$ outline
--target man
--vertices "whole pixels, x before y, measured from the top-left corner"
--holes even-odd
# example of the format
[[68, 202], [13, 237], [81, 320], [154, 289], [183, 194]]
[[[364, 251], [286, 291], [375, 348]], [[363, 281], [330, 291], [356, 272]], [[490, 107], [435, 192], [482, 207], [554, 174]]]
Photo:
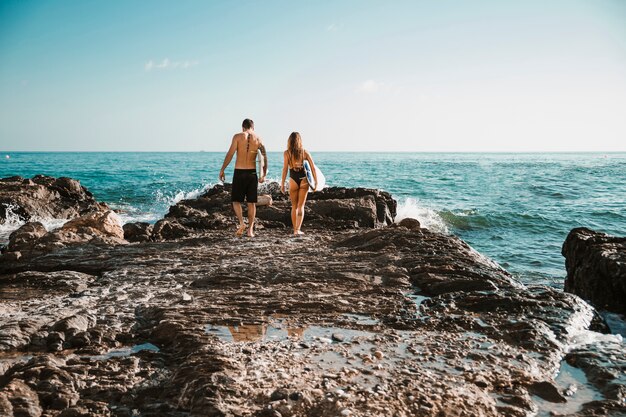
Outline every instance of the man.
[[[255, 133], [253, 120], [245, 119], [242, 124], [242, 132], [234, 135], [232, 141], [230, 148], [227, 153], [222, 167], [219, 176], [220, 181], [225, 181], [225, 169], [230, 163], [235, 153], [237, 154], [233, 178], [231, 198], [234, 210], [239, 222], [239, 226], [236, 235], [241, 237], [247, 228], [243, 219], [241, 204], [246, 200], [248, 210], [248, 228], [247, 235], [254, 238], [254, 224], [256, 212], [257, 192], [257, 183], [264, 182], [267, 171], [267, 157], [265, 149], [260, 137]], [[264, 168], [261, 178], [257, 178], [256, 167], [256, 156], [260, 149], [264, 159]]]

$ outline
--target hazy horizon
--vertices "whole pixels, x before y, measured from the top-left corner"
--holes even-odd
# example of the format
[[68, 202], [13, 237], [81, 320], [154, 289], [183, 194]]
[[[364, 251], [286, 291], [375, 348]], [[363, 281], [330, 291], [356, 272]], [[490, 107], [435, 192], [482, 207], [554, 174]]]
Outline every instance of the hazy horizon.
[[569, 0], [514, 2], [401, 1], [383, 4], [375, 1], [296, 3], [282, 1], [254, 2], [128, 2], [64, 1], [50, 2], [0, 2], [0, 148], [5, 153], [24, 151], [93, 152], [225, 152], [245, 117], [253, 119], [270, 152], [283, 150], [290, 131], [301, 131], [305, 147], [314, 152], [542, 153], [547, 152], [626, 152], [626, 2], [615, 0]]

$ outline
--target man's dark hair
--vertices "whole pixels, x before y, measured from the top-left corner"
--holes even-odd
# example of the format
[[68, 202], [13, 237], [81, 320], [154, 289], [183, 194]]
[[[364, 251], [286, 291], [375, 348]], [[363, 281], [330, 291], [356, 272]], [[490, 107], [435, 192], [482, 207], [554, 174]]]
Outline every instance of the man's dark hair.
[[254, 122], [250, 119], [245, 119], [242, 123], [242, 127], [243, 129], [247, 129], [254, 128]]

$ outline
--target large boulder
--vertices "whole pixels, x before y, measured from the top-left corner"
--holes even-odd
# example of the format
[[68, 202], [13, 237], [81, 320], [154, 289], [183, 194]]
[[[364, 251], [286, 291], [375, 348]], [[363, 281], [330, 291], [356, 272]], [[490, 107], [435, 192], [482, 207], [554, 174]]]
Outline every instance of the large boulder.
[[16, 176], [0, 179], [0, 224], [12, 217], [16, 220], [27, 221], [53, 218], [56, 219], [71, 219], [90, 212], [107, 210], [108, 206], [104, 203], [97, 202], [91, 193], [76, 180], [65, 177], [56, 178], [42, 175], [38, 175], [30, 179], [26, 179]]
[[9, 241], [7, 250], [11, 252], [32, 250], [37, 240], [44, 236], [48, 232], [41, 222], [31, 222], [23, 225], [9, 236]]
[[124, 232], [119, 217], [112, 210], [90, 213], [67, 222], [60, 228], [50, 232], [46, 232], [42, 224], [37, 222], [25, 224], [10, 235], [7, 251], [3, 256], [7, 256], [18, 251], [22, 254], [34, 254], [48, 251], [71, 245], [88, 243], [107, 244], [115, 245], [128, 243], [124, 240]]
[[626, 238], [612, 236], [585, 228], [575, 228], [570, 232], [565, 241], [561, 252], [566, 259], [567, 277], [565, 281], [565, 291], [576, 294], [585, 299], [598, 308], [622, 314], [626, 314]]
[[153, 226], [151, 224], [144, 222], [136, 222], [132, 223], [128, 223], [124, 224], [123, 228], [124, 234], [124, 238], [130, 242], [140, 242], [149, 241], [151, 238], [152, 230]]

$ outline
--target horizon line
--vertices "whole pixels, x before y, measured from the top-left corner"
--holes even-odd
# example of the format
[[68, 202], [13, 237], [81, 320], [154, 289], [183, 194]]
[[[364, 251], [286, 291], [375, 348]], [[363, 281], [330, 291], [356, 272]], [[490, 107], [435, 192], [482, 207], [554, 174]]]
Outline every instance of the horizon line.
[[[310, 151], [316, 153], [369, 153], [392, 154], [410, 153], [429, 154], [613, 154], [626, 153], [626, 149], [622, 150], [614, 150], [610, 151], [594, 150], [556, 151], [535, 150], [521, 151], [501, 151], [497, 150], [485, 151], [415, 151], [411, 150], [405, 151], [386, 151], [374, 150], [352, 151], [333, 151], [326, 150]], [[174, 151], [170, 150], [156, 151], [143, 151], [131, 150], [127, 151], [101, 150], [97, 151], [73, 150], [28, 150], [30, 151], [20, 150], [8, 151], [0, 150], [0, 154], [8, 155], [18, 153], [218, 153], [225, 154], [226, 151], [203, 150], [191, 151]], [[269, 150], [267, 152], [282, 152], [284, 151]]]

